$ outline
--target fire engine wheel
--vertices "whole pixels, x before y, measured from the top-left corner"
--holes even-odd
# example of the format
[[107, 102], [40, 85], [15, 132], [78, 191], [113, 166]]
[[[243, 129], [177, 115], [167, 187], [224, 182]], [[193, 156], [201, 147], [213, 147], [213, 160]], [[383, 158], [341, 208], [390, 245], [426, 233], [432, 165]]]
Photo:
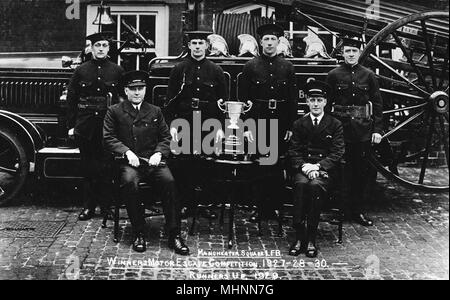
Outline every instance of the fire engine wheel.
[[22, 188], [29, 172], [29, 163], [24, 149], [17, 135], [11, 131], [0, 127], [0, 206], [10, 203]]
[[383, 119], [385, 127], [382, 144], [377, 147], [372, 158], [372, 162], [381, 174], [407, 186], [433, 192], [449, 191], [449, 41], [449, 12], [426, 12], [410, 15], [400, 19], [387, 26], [371, 39], [361, 54], [360, 62], [374, 71], [378, 78], [383, 99]]

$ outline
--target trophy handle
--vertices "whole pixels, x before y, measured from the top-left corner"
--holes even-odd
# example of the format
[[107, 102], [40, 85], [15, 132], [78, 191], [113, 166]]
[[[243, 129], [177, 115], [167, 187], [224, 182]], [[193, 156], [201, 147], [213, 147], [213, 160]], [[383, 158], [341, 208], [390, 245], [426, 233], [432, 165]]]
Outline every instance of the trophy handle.
[[251, 110], [251, 109], [253, 105], [253, 103], [249, 100], [248, 99], [247, 104], [244, 104], [244, 108], [245, 108], [243, 112], [244, 113], [246, 113]]
[[218, 107], [221, 111], [225, 113], [227, 112], [225, 108], [226, 108], [224, 103], [223, 99], [219, 99], [217, 102]]

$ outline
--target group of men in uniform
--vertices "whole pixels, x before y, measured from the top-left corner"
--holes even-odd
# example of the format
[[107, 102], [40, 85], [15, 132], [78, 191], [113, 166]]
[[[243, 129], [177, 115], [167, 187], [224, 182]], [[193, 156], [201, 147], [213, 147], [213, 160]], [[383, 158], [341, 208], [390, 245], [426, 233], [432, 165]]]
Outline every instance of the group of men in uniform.
[[[179, 254], [188, 256], [189, 250], [180, 235], [181, 206], [177, 191], [182, 189], [186, 204], [193, 201], [192, 191], [203, 175], [196, 171], [195, 160], [189, 160], [174, 177], [165, 162], [171, 153], [170, 144], [186, 140], [186, 135], [171, 121], [182, 118], [192, 125], [194, 119], [203, 120], [214, 118], [225, 124], [225, 116], [218, 110], [217, 101], [229, 98], [223, 70], [205, 57], [208, 45], [206, 32], [190, 32], [188, 36], [189, 55], [171, 71], [164, 113], [160, 108], [144, 101], [148, 73], [141, 71], [132, 71], [124, 74], [123, 69], [107, 59], [108, 39], [100, 33], [90, 36], [93, 58], [76, 69], [69, 87], [68, 99], [69, 109], [69, 135], [74, 135], [80, 149], [85, 174], [85, 206], [79, 216], [80, 221], [89, 219], [94, 215], [96, 200], [108, 198], [102, 191], [108, 178], [102, 166], [105, 157], [103, 149], [124, 157], [126, 162], [120, 165], [121, 195], [127, 206], [134, 233], [133, 250], [143, 252], [146, 248], [143, 213], [138, 194], [138, 182], [145, 177], [152, 179], [162, 192], [164, 212], [169, 233], [169, 247]], [[316, 235], [321, 208], [329, 192], [341, 175], [338, 171], [344, 161], [345, 198], [349, 200], [347, 216], [365, 226], [374, 224], [363, 214], [361, 206], [367, 184], [367, 158], [371, 145], [381, 142], [382, 101], [377, 83], [373, 72], [358, 64], [361, 42], [344, 37], [342, 50], [345, 63], [329, 73], [326, 82], [310, 81], [305, 88], [306, 100], [310, 112], [301, 118], [297, 117], [297, 93], [294, 64], [276, 55], [279, 38], [285, 34], [282, 28], [274, 24], [266, 24], [257, 29], [263, 53], [245, 64], [239, 83], [239, 100], [246, 102], [251, 100], [254, 106], [247, 117], [258, 121], [256, 131], [246, 130], [243, 137], [249, 143], [253, 143], [264, 134], [278, 133], [277, 154], [290, 157], [294, 190], [294, 225], [296, 238], [288, 253], [295, 256], [304, 253], [309, 257], [317, 256]], [[272, 212], [281, 204], [277, 196], [283, 185], [283, 177], [276, 173], [260, 181], [256, 198], [263, 215], [254, 215], [253, 219], [270, 218]], [[195, 138], [203, 139], [204, 133], [189, 132], [191, 147], [196, 143]], [[214, 142], [219, 143], [225, 138], [224, 130], [216, 130]], [[109, 204], [105, 201], [100, 201], [101, 210], [107, 212]], [[202, 216], [214, 218], [214, 212], [205, 209]], [[277, 120], [277, 128], [269, 128], [274, 125], [269, 120]], [[191, 155], [201, 154], [192, 149]]]

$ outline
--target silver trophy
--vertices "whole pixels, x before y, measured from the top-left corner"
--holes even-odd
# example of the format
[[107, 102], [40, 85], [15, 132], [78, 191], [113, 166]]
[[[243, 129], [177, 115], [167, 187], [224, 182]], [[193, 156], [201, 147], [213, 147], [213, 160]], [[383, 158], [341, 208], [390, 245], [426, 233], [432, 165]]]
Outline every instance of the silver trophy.
[[[221, 99], [217, 101], [217, 103], [219, 108], [222, 112], [227, 113], [228, 117], [230, 120], [230, 125], [227, 126], [228, 129], [237, 130], [239, 129], [238, 122], [241, 114], [244, 114], [251, 110], [253, 104], [251, 101], [247, 101], [247, 103], [235, 101], [224, 101]], [[225, 154], [230, 154], [235, 155], [240, 154], [244, 154], [244, 148], [243, 150], [241, 139], [237, 135], [233, 133], [228, 136], [225, 140]]]

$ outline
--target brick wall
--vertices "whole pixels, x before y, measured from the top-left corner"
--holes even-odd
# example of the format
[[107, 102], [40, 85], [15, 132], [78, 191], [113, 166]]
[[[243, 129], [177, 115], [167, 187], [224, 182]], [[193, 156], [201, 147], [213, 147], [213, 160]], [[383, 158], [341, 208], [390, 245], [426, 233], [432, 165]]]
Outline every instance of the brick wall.
[[[80, 20], [67, 20], [66, 15], [67, 5], [64, 0], [0, 0], [0, 52], [59, 51], [80, 49], [80, 45], [84, 44], [86, 9], [87, 3], [98, 3], [98, 1], [81, 0]], [[180, 35], [182, 28], [181, 18], [185, 5], [184, 0], [168, 0], [164, 2], [170, 6], [169, 55], [178, 55], [182, 48], [182, 39]], [[204, 20], [198, 29], [211, 30], [213, 13], [221, 12], [225, 6], [235, 2], [235, 0], [205, 0]], [[435, 9], [448, 9], [449, 5], [447, 0], [402, 0], [413, 5], [420, 5]], [[111, 0], [110, 2], [148, 3], [152, 0], [127, 0], [117, 1]]]
[[64, 0], [1, 0], [0, 5], [0, 52], [56, 51], [71, 50], [79, 49], [84, 42], [85, 22], [85, 10], [82, 4], [80, 20], [68, 20], [66, 17], [66, 11], [67, 5]]

